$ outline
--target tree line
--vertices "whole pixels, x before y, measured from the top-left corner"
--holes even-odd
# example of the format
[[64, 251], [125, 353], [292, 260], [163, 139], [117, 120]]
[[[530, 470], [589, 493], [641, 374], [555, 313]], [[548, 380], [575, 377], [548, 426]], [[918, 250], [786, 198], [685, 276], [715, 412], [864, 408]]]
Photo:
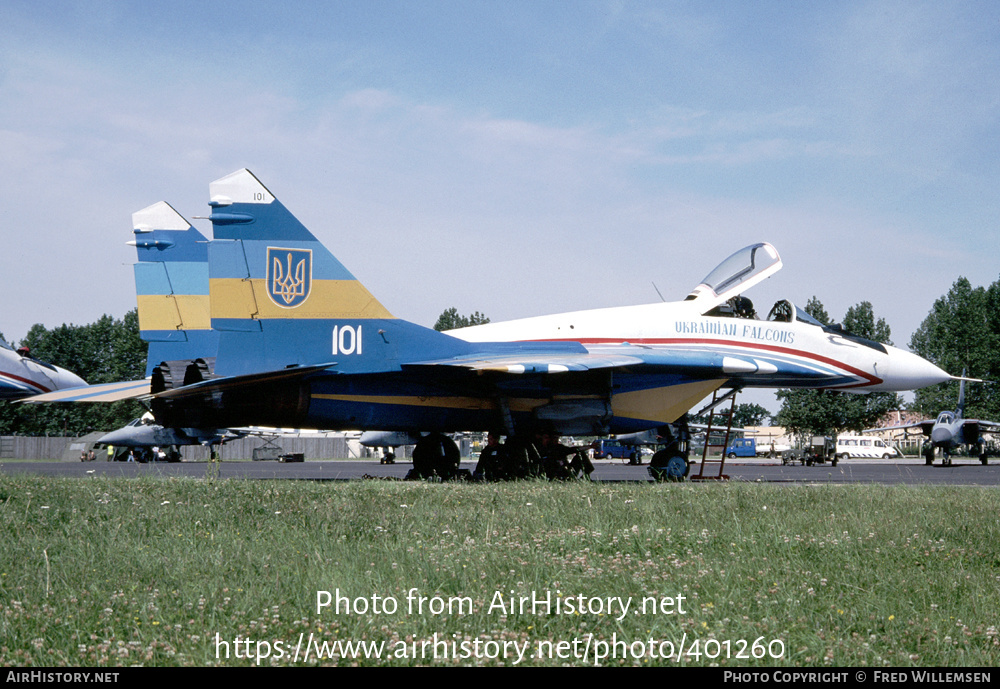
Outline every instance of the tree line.
[[[120, 320], [107, 315], [88, 325], [62, 325], [49, 329], [39, 324], [33, 326], [18, 346], [29, 347], [31, 356], [74, 372], [90, 384], [144, 379], [148, 344], [139, 337], [137, 312], [133, 309]], [[111, 404], [54, 403], [34, 405], [15, 403], [0, 404], [0, 435], [79, 435], [98, 430], [111, 430], [121, 427], [145, 411], [140, 402], [124, 401]]]
[[[967, 376], [988, 381], [1000, 381], [1000, 278], [988, 287], [974, 287], [962, 276], [953, 285], [948, 293], [936, 300], [928, 315], [912, 336], [910, 342], [911, 350], [953, 375], [960, 375], [964, 370]], [[1000, 391], [994, 383], [966, 383], [966, 417], [1000, 421]], [[959, 382], [952, 382], [917, 391], [912, 409], [931, 416], [945, 409], [954, 409], [957, 403]]]

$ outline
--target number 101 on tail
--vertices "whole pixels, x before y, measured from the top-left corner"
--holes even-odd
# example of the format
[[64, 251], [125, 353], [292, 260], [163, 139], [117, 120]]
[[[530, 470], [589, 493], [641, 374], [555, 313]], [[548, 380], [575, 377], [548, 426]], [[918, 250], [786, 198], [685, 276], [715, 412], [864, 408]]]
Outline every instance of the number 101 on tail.
[[339, 354], [348, 355], [355, 354], [362, 355], [362, 325], [354, 326], [346, 325], [344, 326], [335, 326], [332, 331], [332, 352], [335, 356]]

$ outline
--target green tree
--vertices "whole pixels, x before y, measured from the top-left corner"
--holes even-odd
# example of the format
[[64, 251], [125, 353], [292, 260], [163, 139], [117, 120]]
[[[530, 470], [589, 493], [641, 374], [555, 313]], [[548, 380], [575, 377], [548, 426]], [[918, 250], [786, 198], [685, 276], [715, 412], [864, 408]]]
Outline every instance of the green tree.
[[[965, 277], [959, 277], [947, 294], [936, 300], [929, 313], [911, 338], [910, 349], [955, 376], [966, 371], [966, 376], [997, 381], [1000, 370], [1000, 279], [988, 288], [973, 287]], [[955, 408], [958, 394], [958, 381], [916, 391], [913, 409], [932, 416], [944, 409]], [[1000, 403], [994, 390], [985, 385], [966, 384], [966, 415], [974, 417], [995, 418], [1000, 412]]]
[[756, 426], [763, 426], [771, 416], [770, 412], [765, 408], [760, 405], [753, 403], [741, 403], [736, 405], [733, 416], [733, 426], [739, 427]]
[[[147, 345], [139, 336], [137, 313], [133, 310], [120, 320], [106, 315], [94, 323], [82, 326], [64, 324], [50, 330], [39, 324], [34, 325], [19, 344], [30, 348], [32, 356], [74, 372], [92, 385], [125, 380], [140, 380], [144, 377]], [[6, 404], [0, 411], [0, 434], [43, 435], [81, 434], [94, 430], [111, 430], [122, 426], [145, 410], [136, 402], [119, 402], [112, 404], [48, 404], [40, 405]]]
[[441, 314], [433, 327], [438, 331], [444, 331], [488, 323], [490, 322], [489, 318], [477, 311], [468, 316], [460, 315], [455, 307], [452, 307], [447, 309]]
[[[893, 393], [854, 394], [823, 390], [780, 390], [775, 395], [783, 403], [775, 419], [777, 424], [785, 427], [792, 433], [808, 435], [835, 435], [846, 430], [860, 431], [875, 424], [887, 412], [900, 407], [900, 399]], [[842, 325], [845, 330], [861, 337], [885, 344], [891, 344], [891, 330], [883, 318], [876, 319], [871, 302], [864, 301], [849, 308]], [[804, 309], [821, 323], [829, 324], [829, 316], [820, 301], [813, 296]]]
[[892, 345], [890, 329], [883, 317], [875, 319], [872, 303], [864, 301], [849, 308], [843, 320], [843, 327], [850, 332], [860, 336], [883, 344]]
[[804, 309], [807, 313], [824, 325], [829, 325], [831, 320], [823, 305], [816, 296], [812, 296], [808, 301]]

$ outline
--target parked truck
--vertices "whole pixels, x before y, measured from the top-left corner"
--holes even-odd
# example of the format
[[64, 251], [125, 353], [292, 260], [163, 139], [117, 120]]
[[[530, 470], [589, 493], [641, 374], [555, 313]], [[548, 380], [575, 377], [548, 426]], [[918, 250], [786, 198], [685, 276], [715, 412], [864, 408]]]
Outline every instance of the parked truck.
[[726, 449], [726, 456], [730, 458], [766, 456], [771, 457], [776, 457], [790, 450], [790, 445], [774, 443], [770, 440], [759, 441], [755, 438], [735, 438]]

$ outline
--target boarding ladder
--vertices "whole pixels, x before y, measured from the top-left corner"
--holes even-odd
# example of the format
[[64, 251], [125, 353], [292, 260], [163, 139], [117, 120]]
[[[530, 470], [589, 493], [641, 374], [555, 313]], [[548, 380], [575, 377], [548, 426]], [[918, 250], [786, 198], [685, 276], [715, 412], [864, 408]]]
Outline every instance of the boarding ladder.
[[[691, 481], [712, 480], [728, 480], [729, 476], [723, 473], [726, 456], [726, 449], [729, 445], [736, 397], [741, 388], [736, 387], [722, 394], [719, 389], [713, 392], [713, 398], [711, 403], [697, 413], [702, 415], [707, 413], [708, 419], [702, 458], [698, 473], [690, 476]], [[713, 430], [721, 430], [725, 427], [725, 434], [720, 459], [709, 459], [708, 454], [710, 441]], [[718, 465], [717, 473], [706, 474], [705, 470], [708, 465]]]

